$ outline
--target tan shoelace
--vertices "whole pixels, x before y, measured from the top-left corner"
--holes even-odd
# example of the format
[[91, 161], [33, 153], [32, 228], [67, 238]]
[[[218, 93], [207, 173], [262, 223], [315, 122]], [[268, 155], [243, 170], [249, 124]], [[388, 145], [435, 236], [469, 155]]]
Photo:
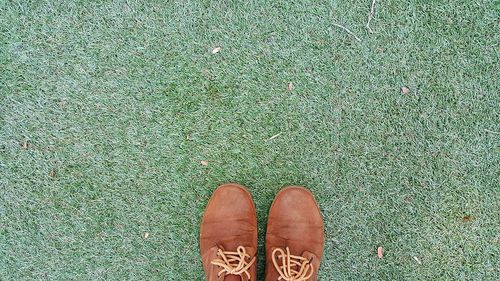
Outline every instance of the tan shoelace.
[[246, 275], [250, 281], [250, 274], [248, 271], [249, 269], [255, 261], [257, 257], [253, 257], [250, 262], [245, 261], [250, 258], [250, 255], [246, 253], [246, 249], [242, 246], [238, 246], [236, 252], [224, 251], [218, 249], [217, 255], [222, 258], [211, 261], [211, 264], [221, 267], [223, 269], [218, 273], [218, 277], [223, 271], [227, 275], [239, 275], [246, 274]]
[[[286, 247], [286, 253], [283, 249], [279, 248], [274, 249], [272, 253], [272, 260], [275, 267], [280, 276], [277, 280], [290, 281], [306, 281], [312, 276], [314, 271], [313, 266], [307, 258], [300, 256], [291, 255], [288, 247]], [[282, 265], [278, 264], [277, 258], [281, 260], [281, 264]]]

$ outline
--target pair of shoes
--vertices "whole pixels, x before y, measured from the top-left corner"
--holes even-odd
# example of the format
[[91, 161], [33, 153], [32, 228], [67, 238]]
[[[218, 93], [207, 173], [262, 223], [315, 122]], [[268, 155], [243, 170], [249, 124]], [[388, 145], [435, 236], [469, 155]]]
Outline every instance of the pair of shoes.
[[[225, 184], [215, 190], [207, 206], [201, 223], [200, 236], [200, 248], [203, 266], [207, 281], [256, 281], [257, 237], [258, 233], [255, 207], [249, 191], [243, 186], [236, 184]], [[276, 196], [270, 210], [268, 219], [266, 237], [266, 260], [265, 281], [316, 281], [319, 267], [323, 252], [324, 238], [324, 229], [322, 217], [318, 206], [311, 192], [304, 187], [290, 186], [282, 189]]]

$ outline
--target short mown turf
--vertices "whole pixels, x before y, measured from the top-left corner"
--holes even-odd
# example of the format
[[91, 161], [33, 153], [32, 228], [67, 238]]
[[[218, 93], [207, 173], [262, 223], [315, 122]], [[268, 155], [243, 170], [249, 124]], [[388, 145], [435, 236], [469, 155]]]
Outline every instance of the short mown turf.
[[[205, 280], [198, 251], [199, 224], [205, 205], [216, 185], [235, 181], [250, 188], [257, 207], [259, 226], [259, 277], [263, 277], [265, 220], [274, 195], [285, 185], [305, 185], [315, 193], [325, 219], [326, 245], [319, 280], [498, 280], [500, 276], [500, 211], [499, 34], [499, 3], [484, 0], [470, 1], [377, 1], [370, 34], [365, 27], [372, 1], [0, 1], [0, 280]], [[384, 248], [383, 259], [377, 258], [377, 247]]]

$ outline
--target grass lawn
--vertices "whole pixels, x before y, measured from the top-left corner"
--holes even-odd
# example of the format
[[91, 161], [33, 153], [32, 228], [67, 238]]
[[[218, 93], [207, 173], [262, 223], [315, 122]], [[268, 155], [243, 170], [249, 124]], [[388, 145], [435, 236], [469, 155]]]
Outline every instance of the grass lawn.
[[[139, 1], [0, 1], [0, 280], [204, 280], [198, 249], [199, 225], [206, 203], [217, 184], [236, 181], [252, 190], [259, 218], [259, 276], [263, 276], [265, 222], [273, 197], [285, 184], [305, 185], [315, 193], [325, 219], [326, 245], [319, 280], [498, 280], [500, 276], [500, 160], [499, 5], [497, 1], [417, 1], [377, 0], [370, 34], [365, 26], [373, 1]], [[379, 245], [385, 250], [382, 260], [376, 256]]]

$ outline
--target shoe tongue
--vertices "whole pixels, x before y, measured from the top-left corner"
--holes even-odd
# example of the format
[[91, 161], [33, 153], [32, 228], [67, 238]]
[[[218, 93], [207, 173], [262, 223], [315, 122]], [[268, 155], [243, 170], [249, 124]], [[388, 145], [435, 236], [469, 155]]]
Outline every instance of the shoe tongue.
[[224, 281], [242, 281], [242, 278], [240, 276], [234, 275], [227, 275], [226, 277], [225, 275]]

